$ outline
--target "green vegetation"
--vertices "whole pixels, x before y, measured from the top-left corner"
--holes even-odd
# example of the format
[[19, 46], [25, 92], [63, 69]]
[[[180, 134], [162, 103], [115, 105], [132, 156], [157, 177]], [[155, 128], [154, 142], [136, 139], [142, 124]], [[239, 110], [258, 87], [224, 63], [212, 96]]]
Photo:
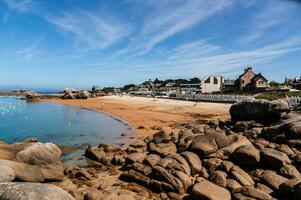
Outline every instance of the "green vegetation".
[[136, 87], [136, 85], [132, 84], [127, 84], [129, 85], [125, 85], [121, 90], [127, 92], [128, 90]]
[[301, 91], [295, 92], [276, 92], [272, 91], [274, 92], [268, 92], [262, 93], [256, 96], [256, 97], [254, 98], [259, 99], [274, 100], [284, 98], [287, 96], [289, 97], [294, 96], [301, 96]]
[[113, 93], [115, 89], [114, 87], [104, 87], [102, 90], [102, 92], [107, 93], [105, 94], [109, 93]]
[[272, 81], [268, 84], [272, 87], [278, 87], [282, 84], [281, 83], [274, 81]]

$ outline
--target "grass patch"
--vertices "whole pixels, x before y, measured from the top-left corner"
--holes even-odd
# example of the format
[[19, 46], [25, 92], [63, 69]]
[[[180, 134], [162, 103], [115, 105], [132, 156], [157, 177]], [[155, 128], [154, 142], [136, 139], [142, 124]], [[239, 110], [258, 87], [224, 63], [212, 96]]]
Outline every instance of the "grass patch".
[[274, 100], [281, 99], [286, 97], [286, 96], [290, 97], [295, 96], [301, 96], [301, 91], [295, 92], [276, 92], [272, 91], [274, 92], [268, 92], [262, 93], [254, 97], [257, 99], [260, 99], [271, 100], [269, 101]]

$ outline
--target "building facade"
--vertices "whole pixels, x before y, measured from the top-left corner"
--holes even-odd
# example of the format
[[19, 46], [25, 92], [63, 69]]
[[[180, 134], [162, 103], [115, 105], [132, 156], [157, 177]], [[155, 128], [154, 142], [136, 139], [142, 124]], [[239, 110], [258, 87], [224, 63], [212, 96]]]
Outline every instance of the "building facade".
[[193, 94], [200, 93], [201, 85], [202, 84], [180, 84], [180, 92], [183, 94]]
[[221, 92], [226, 93], [234, 92], [236, 90], [235, 81], [236, 80], [225, 80], [222, 85]]
[[220, 92], [222, 87], [223, 81], [224, 83], [224, 78], [221, 76], [205, 76], [201, 81], [201, 92], [204, 93], [209, 93]]
[[268, 81], [261, 73], [257, 74], [254, 73], [251, 67], [246, 67], [248, 68], [244, 69], [244, 73], [241, 75], [239, 77], [236, 81], [236, 85], [239, 90], [242, 91], [256, 91], [261, 90], [259, 91], [265, 90], [268, 86]]

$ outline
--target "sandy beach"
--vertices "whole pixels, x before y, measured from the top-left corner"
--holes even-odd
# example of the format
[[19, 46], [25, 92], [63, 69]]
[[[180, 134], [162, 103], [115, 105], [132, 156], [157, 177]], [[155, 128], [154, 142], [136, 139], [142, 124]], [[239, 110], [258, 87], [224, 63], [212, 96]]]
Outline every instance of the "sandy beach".
[[71, 106], [76, 106], [97, 111], [106, 113], [124, 121], [130, 124], [134, 129], [135, 134], [138, 136], [145, 136], [153, 134], [157, 131], [154, 126], [160, 127], [166, 131], [177, 131], [176, 127], [172, 127], [169, 125], [176, 123], [186, 123], [192, 120], [203, 119], [229, 119], [229, 109], [232, 104], [210, 103], [198, 102], [198, 103], [186, 101], [163, 99], [159, 99], [139, 97], [119, 96], [106, 96], [102, 97], [84, 100], [76, 100], [50, 99], [42, 100], [44, 101], [63, 104]]

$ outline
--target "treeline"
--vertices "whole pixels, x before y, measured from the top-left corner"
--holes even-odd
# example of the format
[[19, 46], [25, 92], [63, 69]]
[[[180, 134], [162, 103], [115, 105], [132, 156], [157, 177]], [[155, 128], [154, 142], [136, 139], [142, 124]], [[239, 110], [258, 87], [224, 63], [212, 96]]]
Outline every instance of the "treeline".
[[[155, 84], [155, 85], [159, 85], [159, 87], [167, 87], [165, 86], [169, 83], [174, 83], [173, 87], [179, 87], [181, 83], [182, 84], [197, 84], [201, 82], [201, 81], [199, 78], [195, 77], [194, 78], [188, 79], [172, 79], [160, 80], [157, 78], [153, 81], [151, 82]], [[124, 86], [119, 88], [111, 87], [105, 87], [101, 90], [105, 93], [112, 93], [116, 91], [117, 90], [123, 92], [127, 92], [131, 89], [136, 89], [140, 86], [132, 83], [130, 84], [124, 85]], [[146, 81], [141, 84], [143, 85], [148, 85], [150, 81]]]

